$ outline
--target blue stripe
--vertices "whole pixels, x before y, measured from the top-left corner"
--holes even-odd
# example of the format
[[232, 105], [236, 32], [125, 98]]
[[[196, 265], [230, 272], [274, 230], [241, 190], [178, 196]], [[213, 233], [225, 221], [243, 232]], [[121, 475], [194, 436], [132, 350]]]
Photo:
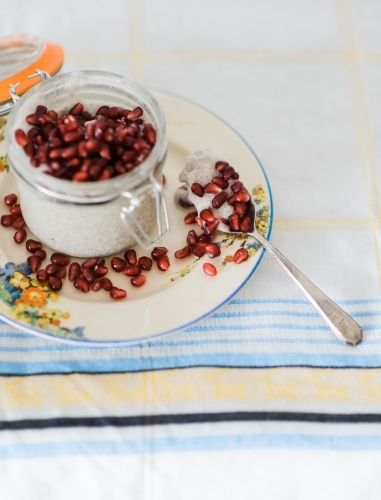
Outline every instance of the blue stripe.
[[134, 358], [130, 359], [124, 358], [95, 360], [91, 359], [84, 359], [56, 360], [26, 363], [22, 362], [2, 361], [0, 366], [1, 374], [15, 374], [26, 375], [42, 373], [67, 373], [76, 372], [95, 373], [132, 372], [144, 370], [166, 369], [199, 366], [215, 366], [248, 367], [299, 366], [326, 367], [357, 367], [372, 368], [381, 366], [381, 355], [367, 355], [349, 354], [350, 351], [348, 347], [348, 354], [316, 354], [294, 353], [222, 353], [200, 354], [158, 357]]
[[69, 441], [7, 444], [0, 446], [0, 459], [27, 459], [47, 457], [67, 456], [116, 455], [152, 453], [205, 451], [216, 450], [249, 449], [267, 448], [278, 449], [325, 449], [348, 450], [381, 450], [381, 435], [349, 435], [339, 436], [335, 435], [283, 434], [249, 434], [247, 435], [226, 435], [158, 438], [137, 440], [131, 439], [125, 439], [102, 441]]
[[[216, 313], [211, 316], [211, 319], [216, 318], [229, 318], [250, 317], [273, 316], [288, 316], [308, 318], [320, 318], [319, 313], [315, 312], [288, 311], [283, 311], [279, 310], [277, 311], [249, 311], [227, 312]], [[381, 316], [381, 311], [362, 311], [360, 312], [352, 312], [349, 314], [353, 317], [368, 317]]]
[[[309, 301], [304, 299], [233, 299], [226, 305], [245, 304], [292, 304], [307, 305], [311, 305]], [[335, 302], [341, 305], [349, 305], [372, 304], [381, 304], [381, 299], [374, 298], [372, 299], [356, 299], [336, 300]]]

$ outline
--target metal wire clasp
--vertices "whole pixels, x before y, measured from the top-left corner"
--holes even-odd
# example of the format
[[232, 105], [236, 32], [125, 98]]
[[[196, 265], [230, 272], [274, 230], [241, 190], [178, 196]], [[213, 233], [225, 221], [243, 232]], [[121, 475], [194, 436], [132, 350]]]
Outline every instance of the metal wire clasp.
[[[13, 101], [13, 103], [16, 103], [20, 98], [16, 91], [17, 87], [21, 84], [19, 82], [15, 84], [9, 84], [9, 93]], [[36, 69], [34, 74], [28, 76], [27, 78], [29, 79], [33, 78], [38, 77], [43, 81], [49, 78], [51, 78], [51, 75], [45, 71], [37, 69]]]
[[[148, 250], [156, 245], [165, 235], [169, 229], [169, 221], [166, 203], [162, 193], [162, 186], [154, 177], [153, 173], [150, 174], [150, 183], [137, 190], [134, 195], [128, 192], [121, 193], [129, 202], [129, 205], [122, 208], [120, 216], [126, 229], [129, 233], [143, 248]], [[135, 216], [134, 212], [142, 203], [146, 196], [150, 196], [155, 199], [156, 209], [156, 218], [158, 233], [158, 237], [155, 241], [149, 236]], [[164, 218], [164, 228], [163, 225], [162, 218]], [[133, 225], [138, 230], [134, 230]]]

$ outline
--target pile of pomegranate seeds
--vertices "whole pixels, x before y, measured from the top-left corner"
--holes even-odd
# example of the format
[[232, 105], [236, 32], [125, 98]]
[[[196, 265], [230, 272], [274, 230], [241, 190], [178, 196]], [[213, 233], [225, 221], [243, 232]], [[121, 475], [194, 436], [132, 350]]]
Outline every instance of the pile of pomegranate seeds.
[[[227, 161], [218, 159], [220, 156], [218, 152], [206, 147], [201, 147], [192, 155], [187, 158], [186, 166], [180, 175], [180, 180], [187, 183], [176, 191], [175, 198], [183, 208], [194, 206], [197, 210], [188, 213], [184, 218], [184, 224], [193, 224], [197, 223], [204, 233], [199, 235], [193, 230], [189, 231], [186, 240], [188, 245], [174, 253], [175, 257], [180, 259], [192, 254], [199, 258], [206, 254], [211, 258], [218, 257], [221, 253], [219, 245], [211, 240], [218, 230], [247, 233], [253, 230], [254, 213], [249, 192], [239, 179], [239, 175]], [[239, 248], [234, 255], [234, 262], [238, 264], [248, 259], [249, 255], [245, 248]], [[203, 265], [204, 272], [210, 276], [216, 276], [217, 270], [210, 262]]]
[[26, 132], [20, 128], [15, 131], [15, 137], [17, 144], [23, 148], [33, 167], [48, 166], [43, 172], [58, 178], [79, 182], [105, 180], [129, 172], [142, 163], [149, 155], [156, 142], [156, 132], [153, 126], [142, 119], [143, 109], [138, 106], [131, 110], [115, 107], [101, 106], [94, 115], [85, 110], [83, 104], [77, 102], [67, 114], [59, 114], [53, 110], [48, 110], [44, 105], [38, 105], [34, 114], [27, 115], [26, 122], [32, 127]]

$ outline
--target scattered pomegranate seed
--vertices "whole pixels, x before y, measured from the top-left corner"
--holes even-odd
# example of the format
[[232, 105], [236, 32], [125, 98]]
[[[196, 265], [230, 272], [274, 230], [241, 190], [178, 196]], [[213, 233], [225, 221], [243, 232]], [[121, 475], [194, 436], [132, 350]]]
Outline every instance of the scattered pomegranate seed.
[[14, 221], [12, 225], [15, 229], [20, 229], [24, 227], [25, 227], [26, 224], [24, 219], [21, 215], [14, 220]]
[[80, 276], [81, 272], [81, 268], [80, 264], [76, 262], [72, 262], [69, 267], [69, 270], [68, 274], [69, 278], [70, 281], [74, 281], [76, 278]]
[[227, 189], [229, 185], [229, 182], [224, 180], [223, 178], [219, 176], [216, 176], [212, 178], [212, 183], [216, 185], [222, 189]]
[[46, 271], [48, 275], [55, 275], [59, 269], [59, 266], [57, 264], [51, 263], [46, 266]]
[[111, 266], [113, 269], [115, 271], [119, 273], [123, 271], [123, 270], [126, 266], [126, 262], [122, 259], [118, 257], [113, 257], [111, 260]]
[[152, 261], [149, 257], [145, 256], [143, 256], [138, 259], [138, 264], [141, 268], [141, 269], [146, 271], [150, 271], [152, 267]]
[[216, 209], [220, 208], [226, 201], [227, 200], [229, 196], [227, 192], [225, 191], [221, 191], [220, 193], [213, 198], [212, 203], [213, 207]]
[[184, 258], [190, 255], [191, 253], [191, 247], [187, 245], [183, 248], [175, 252], [175, 258], [180, 259]]
[[96, 265], [97, 267], [98, 262], [98, 258], [90, 258], [83, 262], [81, 266], [81, 269], [86, 269], [84, 268], [91, 269], [95, 268]]
[[102, 286], [101, 279], [100, 281], [99, 279], [95, 281], [91, 287], [91, 289], [95, 292], [96, 292], [102, 289], [103, 288]]
[[214, 276], [217, 274], [217, 270], [215, 266], [213, 264], [209, 263], [204, 263], [203, 265], [203, 269], [205, 273], [209, 276]]
[[219, 186], [213, 183], [209, 183], [205, 186], [204, 191], [205, 193], [210, 194], [215, 194], [215, 195], [219, 194], [222, 190], [223, 189]]
[[54, 274], [54, 278], [55, 277], [60, 280], [64, 280], [67, 274], [67, 272], [65, 268], [61, 268]]
[[198, 216], [198, 212], [196, 211], [195, 211], [187, 214], [184, 218], [185, 225], [186, 224], [192, 224], [196, 223], [196, 217]]
[[1, 218], [1, 225], [4, 227], [8, 227], [12, 226], [14, 219], [12, 215], [3, 215]]
[[46, 251], [42, 249], [40, 249], [33, 252], [33, 256], [34, 255], [40, 259], [41, 261], [45, 260], [46, 256]]
[[70, 257], [66, 255], [61, 253], [56, 252], [52, 254], [50, 258], [52, 263], [58, 264], [56, 265], [60, 267], [65, 267], [69, 265], [70, 263]]
[[105, 278], [101, 278], [100, 281], [104, 290], [109, 291], [113, 288], [113, 285], [110, 279], [103, 277]]
[[205, 222], [212, 222], [216, 220], [212, 212], [208, 209], [205, 209], [200, 212], [200, 218]]
[[35, 253], [35, 251], [42, 249], [42, 243], [32, 239], [28, 239], [25, 244], [27, 251], [31, 253]]
[[218, 161], [217, 163], [216, 161], [215, 167], [217, 171], [222, 172], [225, 168], [229, 166], [229, 162], [228, 164], [226, 161]]
[[141, 269], [139, 265], [129, 265], [123, 269], [123, 273], [127, 276], [137, 276], [141, 274]]
[[206, 251], [207, 255], [211, 258], [214, 258], [220, 255], [221, 253], [220, 247], [215, 243], [210, 243], [206, 245]]
[[88, 268], [84, 268], [83, 270], [82, 268], [82, 276], [87, 280], [89, 284], [93, 284], [95, 280], [95, 278], [94, 274], [92, 270]]
[[118, 287], [112, 287], [110, 291], [110, 296], [114, 299], [122, 299], [126, 297], [127, 296], [127, 292], [125, 290], [117, 288]]
[[144, 285], [145, 284], [147, 280], [146, 276], [142, 275], [137, 275], [139, 276], [132, 277], [130, 281], [132, 285], [136, 287], [140, 287]]
[[90, 290], [90, 285], [89, 283], [84, 277], [80, 276], [74, 280], [74, 287], [78, 289], [84, 293], [88, 293]]
[[161, 255], [157, 262], [157, 266], [160, 271], [167, 271], [170, 266], [170, 263], [167, 255]]
[[49, 276], [48, 280], [48, 284], [51, 290], [55, 291], [59, 291], [62, 287], [62, 280], [61, 280], [54, 276]]
[[236, 264], [240, 264], [242, 262], [246, 261], [249, 257], [249, 255], [247, 249], [243, 248], [240, 248], [235, 252], [234, 257], [234, 261]]
[[41, 262], [39, 258], [33, 255], [27, 258], [27, 261], [33, 273], [36, 273], [39, 269], [41, 265]]
[[22, 213], [21, 209], [20, 204], [17, 203], [10, 207], [10, 213], [21, 217]]
[[94, 270], [94, 275], [96, 278], [100, 278], [104, 276], [108, 273], [108, 268], [105, 266], [97, 266]]
[[14, 240], [17, 244], [21, 244], [25, 239], [27, 235], [25, 229], [21, 229], [17, 231], [16, 231], [14, 235]]
[[233, 167], [229, 166], [228, 166], [224, 168], [221, 173], [221, 177], [225, 180], [227, 180], [229, 179], [234, 175], [235, 171]]
[[41, 269], [36, 273], [36, 277], [39, 282], [43, 282], [47, 281], [49, 276], [45, 269]]
[[168, 251], [169, 250], [165, 247], [156, 247], [152, 250], [151, 255], [152, 259], [157, 262], [161, 256], [166, 255]]
[[197, 258], [201, 258], [206, 252], [206, 243], [198, 242], [197, 244], [193, 246], [192, 251], [192, 252]]
[[17, 203], [17, 199], [18, 199], [17, 195], [12, 193], [6, 196], [5, 195], [4, 201], [7, 206], [10, 207]]
[[138, 261], [136, 251], [133, 249], [129, 249], [124, 253], [124, 257], [127, 262], [131, 265], [133, 265], [137, 264]]

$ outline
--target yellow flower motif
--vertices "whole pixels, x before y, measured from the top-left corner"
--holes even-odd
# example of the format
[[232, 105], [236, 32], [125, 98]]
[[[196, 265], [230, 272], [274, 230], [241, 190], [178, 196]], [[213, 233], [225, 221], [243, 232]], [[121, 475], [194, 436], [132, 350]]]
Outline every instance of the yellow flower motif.
[[42, 318], [42, 317], [37, 320], [37, 323], [40, 328], [44, 328], [46, 326], [50, 324], [50, 320], [47, 318]]
[[6, 170], [8, 166], [8, 163], [6, 155], [5, 157], [0, 157], [0, 172], [2, 172]]
[[225, 261], [228, 263], [229, 263], [234, 261], [234, 257], [230, 255], [228, 255], [225, 257]]
[[16, 315], [18, 315], [24, 313], [29, 307], [28, 305], [23, 303], [20, 303], [16, 305], [15, 310]]
[[50, 295], [50, 297], [51, 301], [56, 302], [59, 300], [59, 294], [58, 294], [54, 292], [53, 291]]
[[268, 222], [261, 219], [258, 219], [256, 222], [257, 229], [261, 234], [265, 234], [266, 231], [269, 225], [269, 223]]
[[35, 278], [32, 278], [30, 282], [31, 286], [36, 287], [34, 288], [39, 288], [39, 289], [44, 291], [48, 291], [49, 289]]
[[250, 247], [249, 249], [248, 247], [248, 252], [250, 256], [254, 255], [256, 253], [256, 249], [252, 247]]
[[12, 285], [17, 288], [25, 289], [29, 287], [30, 285], [29, 278], [17, 271], [16, 270], [13, 276], [10, 280], [9, 280]]
[[56, 309], [49, 309], [46, 314], [48, 318], [52, 320], [54, 319], [58, 319], [62, 317], [62, 313], [60, 310]]
[[66, 312], [62, 314], [62, 316], [64, 319], [68, 319], [70, 317], [70, 313], [68, 312]]

